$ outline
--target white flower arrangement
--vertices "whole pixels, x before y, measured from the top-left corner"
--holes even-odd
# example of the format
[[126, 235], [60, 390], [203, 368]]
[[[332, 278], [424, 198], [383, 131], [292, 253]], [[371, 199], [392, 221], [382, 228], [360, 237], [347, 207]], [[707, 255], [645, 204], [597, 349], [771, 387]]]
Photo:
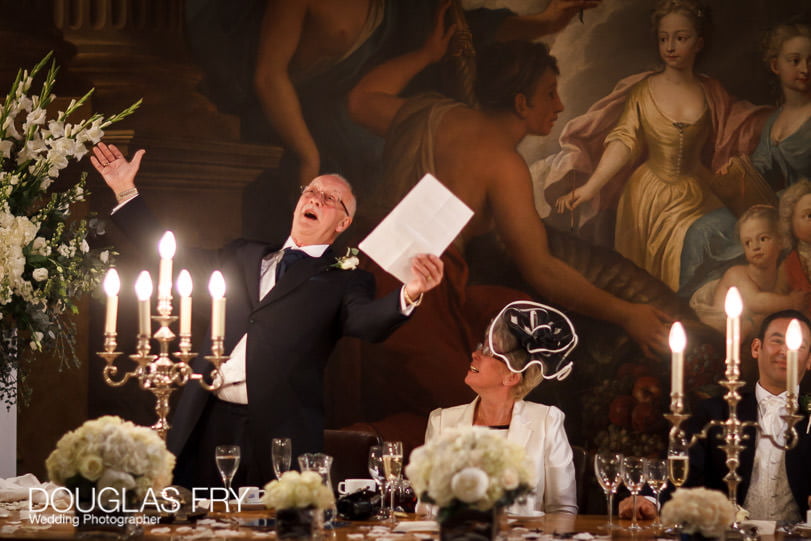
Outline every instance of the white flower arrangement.
[[323, 483], [321, 475], [312, 471], [299, 472], [291, 470], [284, 473], [279, 480], [272, 481], [265, 486], [265, 494], [262, 500], [266, 507], [274, 509], [316, 508], [323, 509], [330, 507], [333, 503], [334, 497], [332, 490]]
[[451, 514], [457, 509], [466, 507], [484, 511], [497, 507], [510, 505], [520, 496], [529, 492], [535, 483], [533, 467], [527, 459], [523, 448], [486, 427], [471, 426], [449, 430], [412, 452], [406, 473], [422, 501], [435, 504], [440, 507], [440, 518]]
[[[8, 337], [16, 332], [24, 344], [23, 351], [53, 350], [60, 362], [79, 363], [75, 354], [73, 324], [64, 316], [78, 311], [74, 299], [98, 285], [110, 261], [110, 251], [91, 249], [87, 241], [91, 229], [89, 220], [72, 218], [71, 211], [75, 205], [85, 200], [85, 173], [75, 182], [71, 181], [55, 184], [62, 170], [73, 160], [79, 161], [103, 135], [103, 128], [131, 114], [140, 102], [111, 117], [94, 114], [87, 119], [71, 122], [70, 118], [90, 97], [92, 90], [49, 119], [46, 109], [56, 97], [52, 92], [58, 68], [52, 60], [38, 94], [29, 95], [32, 84], [51, 58], [50, 53], [30, 71], [20, 70], [0, 109], [0, 327]], [[15, 347], [18, 340], [14, 339], [0, 347], [0, 399], [10, 405], [20, 397], [25, 403], [28, 393], [25, 380], [28, 359], [20, 359]]]
[[51, 482], [71, 488], [82, 490], [95, 488], [97, 493], [106, 487], [131, 491], [142, 500], [149, 490], [159, 491], [171, 483], [176, 457], [166, 449], [165, 442], [150, 428], [136, 425], [117, 416], [105, 416], [87, 421], [77, 429], [64, 434], [45, 462]]
[[670, 500], [663, 505], [661, 517], [663, 523], [682, 525], [684, 532], [690, 534], [700, 533], [706, 537], [720, 537], [723, 533], [736, 519], [737, 509], [721, 491], [700, 487], [695, 488], [681, 488], [675, 491]]
[[336, 262], [329, 266], [342, 270], [353, 270], [357, 268], [359, 264], [359, 259], [357, 255], [360, 251], [356, 248], [348, 247], [345, 255], [340, 257], [336, 258]]

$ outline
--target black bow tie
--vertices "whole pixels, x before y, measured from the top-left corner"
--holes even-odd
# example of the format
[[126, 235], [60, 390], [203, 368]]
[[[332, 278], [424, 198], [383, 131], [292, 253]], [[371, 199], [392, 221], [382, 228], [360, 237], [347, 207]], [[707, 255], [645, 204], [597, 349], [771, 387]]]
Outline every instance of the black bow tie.
[[290, 266], [299, 260], [310, 257], [308, 254], [301, 250], [290, 247], [284, 249], [283, 256], [276, 266], [275, 274], [277, 283]]

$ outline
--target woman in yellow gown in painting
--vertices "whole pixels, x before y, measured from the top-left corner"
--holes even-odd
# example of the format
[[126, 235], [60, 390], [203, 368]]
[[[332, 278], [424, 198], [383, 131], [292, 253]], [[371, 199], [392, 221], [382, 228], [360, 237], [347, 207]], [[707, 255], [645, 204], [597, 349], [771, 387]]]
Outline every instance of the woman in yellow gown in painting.
[[555, 205], [558, 211], [572, 210], [596, 197], [602, 188], [626, 167], [644, 156], [645, 161], [628, 178], [618, 202], [614, 246], [617, 251], [664, 282], [675, 291], [679, 289], [682, 250], [686, 231], [694, 221], [724, 204], [709, 190], [713, 174], [704, 164], [703, 153], [709, 142], [717, 143], [714, 132], [720, 119], [714, 100], [718, 90], [718, 82], [694, 73], [695, 58], [704, 45], [703, 30], [707, 16], [705, 8], [690, 0], [661, 0], [654, 11], [653, 20], [664, 69], [637, 82], [628, 93], [623, 112], [617, 124], [604, 140], [605, 149], [593, 173], [584, 185], [558, 198]]

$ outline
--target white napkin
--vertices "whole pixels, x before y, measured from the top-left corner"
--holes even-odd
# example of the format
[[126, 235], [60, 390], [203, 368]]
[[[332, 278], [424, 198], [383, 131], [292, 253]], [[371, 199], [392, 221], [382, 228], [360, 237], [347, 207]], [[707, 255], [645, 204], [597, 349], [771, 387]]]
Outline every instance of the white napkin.
[[[4, 479], [0, 478], [0, 502], [8, 502], [28, 500], [31, 488], [36, 488], [45, 489], [50, 495], [59, 486], [50, 482], [40, 483], [36, 476], [32, 474], [26, 474], [26, 475]], [[34, 503], [43, 503], [44, 497], [40, 491], [34, 491], [32, 494]], [[60, 493], [58, 498], [66, 498], [66, 495]]]
[[415, 531], [432, 532], [439, 532], [439, 524], [435, 521], [401, 521], [394, 527], [393, 531], [396, 532], [403, 533]]
[[776, 521], [770, 520], [746, 520], [741, 523], [741, 526], [745, 528], [753, 526], [757, 528], [757, 533], [760, 535], [774, 535], [776, 527]]

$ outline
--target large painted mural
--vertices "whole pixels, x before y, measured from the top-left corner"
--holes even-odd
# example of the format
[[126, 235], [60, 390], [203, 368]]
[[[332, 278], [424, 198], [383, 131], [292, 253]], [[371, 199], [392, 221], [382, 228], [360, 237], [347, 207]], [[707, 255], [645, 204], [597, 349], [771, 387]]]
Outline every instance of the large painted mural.
[[[801, 222], [811, 188], [801, 181], [811, 168], [807, 142], [811, 100], [807, 62], [811, 5], [793, 0], [686, 1], [592, 0], [581, 14], [574, 0], [463, 0], [442, 8], [438, 0], [243, 0], [239, 5], [221, 0], [171, 2], [171, 16], [144, 27], [139, 21], [164, 12], [147, 2], [49, 3], [36, 4], [56, 20], [78, 59], [64, 63], [80, 88], [92, 81], [98, 88], [96, 106], [114, 111], [145, 95], [145, 104], [131, 124], [161, 168], [143, 171], [156, 188], [158, 211], [192, 224], [200, 209], [182, 210], [176, 201], [204, 193], [181, 176], [201, 177], [201, 187], [225, 186], [205, 160], [212, 153], [243, 175], [241, 226], [243, 235], [274, 239], [286, 234], [300, 183], [320, 172], [341, 172], [353, 183], [360, 204], [354, 225], [339, 241], [354, 247], [422, 174], [430, 170], [476, 211], [476, 217], [444, 256], [446, 280], [388, 342], [371, 345], [345, 339], [329, 364], [325, 398], [332, 428], [364, 424], [413, 447], [421, 442], [427, 415], [434, 408], [468, 402], [474, 395], [463, 382], [472, 349], [481, 341], [486, 322], [508, 301], [529, 297], [553, 304], [571, 316], [580, 335], [573, 374], [564, 381], [544, 381], [528, 398], [563, 408], [571, 442], [593, 449], [610, 447], [631, 454], [658, 454], [664, 451], [669, 379], [666, 333], [669, 320], [683, 320], [688, 331], [686, 387], [692, 399], [714, 393], [724, 358], [722, 299], [728, 285], [740, 286], [748, 309], [746, 331], [752, 333], [763, 313], [787, 306], [808, 310], [810, 239]], [[478, 97], [509, 93], [508, 81], [531, 76], [531, 48], [501, 49], [477, 67], [495, 43], [508, 39], [546, 43], [557, 60], [556, 97], [506, 107]], [[150, 423], [152, 402], [141, 393], [106, 389], [99, 381], [97, 360], [90, 363], [89, 414], [118, 413]], [[194, 155], [195, 135], [221, 133], [228, 143]], [[522, 118], [512, 140], [499, 139], [492, 118]], [[210, 247], [238, 219], [220, 216], [224, 226], [198, 240]], [[393, 279], [366, 260], [382, 292], [394, 287]], [[82, 26], [66, 15], [70, 9], [111, 24]], [[199, 89], [211, 103], [192, 93], [189, 61], [203, 74]], [[116, 38], [127, 11], [139, 39]], [[426, 51], [416, 67], [398, 64], [410, 51]], [[447, 27], [460, 30], [443, 55]], [[744, 378], [753, 378], [753, 365], [744, 361]], [[109, 207], [102, 194], [93, 204], [100, 210]], [[457, 135], [456, 144], [442, 144], [452, 132]], [[204, 208], [214, 216], [219, 199]], [[166, 171], [174, 184], [164, 191]], [[658, 40], [663, 29], [673, 44]], [[692, 35], [679, 37], [680, 24]]]
[[[685, 320], [689, 336], [687, 386], [694, 398], [712, 393], [723, 361], [723, 295], [730, 284], [740, 287], [747, 307], [745, 331], [750, 336], [765, 313], [784, 308], [809, 309], [804, 233], [795, 222], [811, 189], [801, 182], [811, 167], [807, 146], [811, 98], [809, 87], [809, 7], [793, 1], [693, 1], [603, 0], [580, 13], [564, 0], [488, 1], [453, 3], [437, 27], [436, 1], [251, 2], [237, 12], [223, 2], [188, 0], [186, 26], [189, 44], [205, 74], [204, 91], [222, 111], [239, 115], [244, 141], [281, 144], [287, 150], [279, 168], [265, 173], [248, 188], [245, 199], [244, 233], [264, 237], [282, 235], [299, 183], [320, 172], [342, 172], [355, 186], [361, 209], [346, 243], [354, 246], [424, 172], [431, 171], [477, 211], [476, 218], [445, 256], [446, 282], [393, 338], [376, 346], [346, 341], [330, 363], [327, 399], [335, 427], [362, 422], [419, 444], [428, 411], [469, 400], [473, 393], [462, 383], [471, 351], [488, 321], [506, 301], [529, 297], [551, 302], [573, 315], [581, 336], [573, 375], [566, 381], [544, 381], [529, 398], [563, 407], [572, 441], [590, 448], [609, 447], [636, 454], [659, 454], [665, 449], [662, 413], [667, 404], [669, 377], [664, 341], [667, 320]], [[486, 135], [443, 147], [443, 134], [467, 128], [457, 111], [474, 102], [477, 88], [507, 84], [509, 51], [495, 53], [493, 65], [475, 63], [493, 44], [506, 38], [546, 42], [557, 59], [559, 104], [547, 127], [530, 127], [517, 147], [525, 164], [517, 176], [528, 186], [515, 189], [513, 162]], [[469, 32], [451, 42], [449, 59], [416, 68], [398, 64], [411, 50], [429, 50], [450, 24]], [[392, 279], [367, 262], [384, 291], [393, 285]], [[415, 99], [423, 91], [440, 92], [453, 100]], [[628, 322], [617, 315], [629, 302], [635, 303]], [[395, 101], [375, 101], [383, 92]]]

